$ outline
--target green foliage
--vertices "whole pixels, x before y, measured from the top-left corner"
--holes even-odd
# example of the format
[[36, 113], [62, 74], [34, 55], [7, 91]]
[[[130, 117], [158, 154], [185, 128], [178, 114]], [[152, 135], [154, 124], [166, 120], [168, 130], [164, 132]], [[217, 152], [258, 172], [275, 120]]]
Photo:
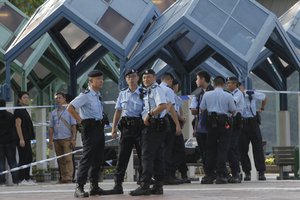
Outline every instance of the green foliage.
[[27, 15], [30, 17], [34, 12], [37, 8], [45, 2], [45, 0], [9, 0], [9, 1], [21, 10]]

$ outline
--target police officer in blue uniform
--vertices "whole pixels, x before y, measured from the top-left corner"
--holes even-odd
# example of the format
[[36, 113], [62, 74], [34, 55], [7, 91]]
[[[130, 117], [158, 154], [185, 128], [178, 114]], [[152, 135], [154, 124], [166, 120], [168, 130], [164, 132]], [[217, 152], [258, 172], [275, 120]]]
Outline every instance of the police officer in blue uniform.
[[[142, 164], [143, 170], [141, 180], [141, 185], [136, 189], [130, 192], [130, 195], [134, 196], [156, 194], [163, 194], [163, 184], [162, 182], [164, 177], [163, 158], [163, 143], [167, 132], [169, 128], [169, 123], [168, 119], [166, 115], [167, 102], [165, 94], [161, 87], [156, 83], [156, 77], [155, 73], [151, 68], [143, 73], [143, 84], [145, 88], [144, 97], [144, 105], [142, 115], [146, 128], [142, 132]], [[153, 176], [155, 180], [154, 186], [150, 189], [150, 183]]]
[[240, 138], [240, 148], [241, 160], [242, 168], [245, 174], [244, 181], [251, 181], [251, 175], [250, 173], [251, 169], [251, 165], [250, 160], [248, 155], [249, 147], [249, 143], [251, 142], [253, 150], [253, 155], [256, 169], [259, 173], [258, 179], [263, 181], [266, 180], [265, 173], [266, 168], [265, 164], [265, 160], [262, 141], [262, 137], [259, 125], [260, 125], [260, 119], [256, 111], [256, 102], [261, 100], [261, 106], [259, 110], [258, 109], [258, 114], [263, 111], [266, 104], [266, 95], [262, 93], [252, 90], [244, 91], [241, 89], [243, 91], [245, 104], [244, 105], [243, 114], [242, 112], [243, 120], [243, 127]]
[[214, 84], [215, 90], [206, 92], [200, 104], [200, 108], [201, 112], [207, 110], [208, 114], [207, 125], [208, 132], [207, 137], [207, 158], [205, 170], [205, 176], [201, 182], [201, 183], [206, 184], [212, 184], [215, 178], [215, 169], [216, 171], [216, 184], [223, 184], [228, 182], [226, 177], [227, 173], [226, 167], [227, 155], [230, 143], [231, 127], [232, 125], [231, 120], [231, 116], [236, 112], [236, 107], [232, 95], [228, 92], [224, 91], [225, 79], [222, 77], [217, 76], [214, 80]]
[[[116, 168], [115, 179], [115, 187], [111, 190], [104, 191], [104, 195], [113, 194], [123, 194], [123, 189], [122, 184], [131, 154], [133, 147], [135, 147], [139, 160], [141, 162], [141, 132], [143, 127], [143, 121], [141, 116], [143, 108], [143, 99], [141, 98], [142, 90], [138, 85], [139, 75], [138, 77], [137, 71], [133, 69], [130, 69], [125, 72], [125, 77], [128, 87], [122, 90], [119, 94], [116, 104], [115, 108], [115, 112], [113, 120], [112, 131], [112, 137], [116, 139], [117, 133], [117, 128], [118, 122], [121, 133], [118, 161]], [[143, 173], [142, 172], [141, 163], [140, 163], [139, 174]]]
[[238, 85], [238, 79], [235, 77], [228, 77], [226, 81], [227, 81], [227, 90], [230, 91], [233, 96], [236, 107], [236, 113], [234, 114], [233, 121], [233, 125], [231, 138], [229, 151], [228, 153], [228, 157], [229, 165], [231, 169], [231, 176], [228, 181], [228, 182], [233, 183], [239, 183], [241, 182], [240, 173], [240, 165], [239, 144], [239, 140], [243, 121], [242, 120], [242, 114], [244, 107], [244, 98], [243, 93], [239, 90]]
[[[79, 164], [77, 175], [76, 184], [76, 188], [74, 196], [79, 198], [86, 197], [96, 195], [101, 195], [103, 191], [98, 185], [99, 175], [101, 164], [103, 163], [105, 138], [104, 137], [104, 126], [105, 124], [103, 118], [103, 107], [99, 90], [103, 87], [103, 75], [101, 71], [97, 70], [93, 70], [88, 74], [89, 80], [89, 86], [87, 90], [79, 95], [72, 101], [70, 103], [67, 109], [70, 113], [82, 127], [82, 132], [83, 154]], [[89, 193], [84, 191], [84, 186], [87, 180], [89, 177], [90, 185], [90, 189]], [[75, 109], [79, 109], [80, 113], [78, 114]]]

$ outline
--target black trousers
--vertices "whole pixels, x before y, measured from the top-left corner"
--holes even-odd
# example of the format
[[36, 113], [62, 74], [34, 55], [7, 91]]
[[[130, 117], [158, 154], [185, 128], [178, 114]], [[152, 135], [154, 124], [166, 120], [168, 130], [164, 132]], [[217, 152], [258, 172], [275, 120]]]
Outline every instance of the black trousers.
[[221, 177], [225, 177], [227, 172], [226, 167], [227, 156], [229, 148], [230, 142], [231, 133], [231, 129], [227, 129], [226, 130], [224, 126], [219, 126], [215, 128], [208, 128], [207, 141], [207, 158], [206, 162], [205, 173], [207, 176], [211, 176], [215, 174], [215, 169], [216, 171], [217, 176]]
[[173, 159], [173, 165], [174, 167], [172, 171], [172, 175], [175, 176], [175, 173], [178, 168], [178, 170], [182, 176], [186, 176], [188, 169], [186, 163], [185, 149], [184, 138], [182, 134], [178, 136], [175, 136], [174, 144], [173, 149], [172, 155]]
[[[17, 148], [16, 142], [9, 142], [11, 143], [4, 144], [0, 144], [0, 172], [5, 171], [6, 169], [5, 163], [5, 159], [6, 159], [10, 168], [11, 169], [17, 167], [16, 154], [16, 146]], [[11, 172], [13, 180], [13, 183], [18, 183], [18, 171], [14, 171], [16, 172]], [[6, 182], [5, 175], [1, 175], [0, 178], [0, 184], [4, 184]]]
[[99, 178], [100, 169], [103, 162], [104, 154], [104, 147], [105, 143], [104, 132], [104, 125], [95, 122], [83, 123], [85, 122], [82, 123], [83, 127], [82, 136], [83, 150], [83, 154], [81, 159], [80, 160], [78, 169], [76, 183], [84, 185], [86, 182], [89, 177], [89, 181], [93, 183], [98, 182]]
[[240, 127], [239, 129], [235, 128], [232, 132], [230, 141], [230, 145], [228, 153], [228, 160], [232, 175], [236, 175], [240, 173], [240, 159], [239, 144], [241, 131]]
[[150, 127], [146, 127], [142, 132], [142, 160], [143, 174], [142, 172], [141, 182], [145, 183], [146, 184], [150, 184], [151, 179], [153, 176], [157, 183], [158, 182], [162, 182], [164, 177], [164, 160], [163, 156], [164, 146], [164, 142], [166, 134], [165, 130], [160, 131], [158, 132], [157, 130]]
[[[18, 166], [27, 165], [25, 164], [30, 164], [33, 160], [31, 144], [31, 142], [30, 140], [26, 140], [25, 143], [25, 147], [21, 147], [19, 144], [17, 145], [19, 157], [19, 162]], [[19, 170], [18, 177], [19, 175], [19, 180], [20, 182], [24, 180], [29, 180], [30, 178], [30, 167], [27, 167], [27, 168]]]
[[255, 118], [247, 118], [249, 119], [244, 119], [244, 125], [241, 133], [240, 140], [240, 148], [241, 160], [242, 168], [245, 173], [250, 173], [251, 169], [251, 163], [248, 155], [249, 147], [250, 142], [251, 142], [253, 151], [253, 155], [256, 169], [258, 171], [264, 171], [266, 170], [264, 153], [263, 149], [262, 138], [261, 132], [258, 124]]
[[206, 148], [207, 142], [207, 133], [196, 133], [196, 138], [198, 146], [200, 152], [200, 156], [202, 160], [203, 165], [204, 169], [206, 165], [206, 150], [207, 146]]
[[166, 132], [166, 135], [164, 143], [164, 159], [165, 179], [171, 179], [173, 175], [172, 173], [174, 169], [173, 153], [174, 145], [176, 134], [175, 135], [176, 130], [176, 126], [171, 117], [169, 117], [170, 124], [170, 128], [169, 131]]
[[128, 128], [123, 127], [122, 130], [120, 141], [119, 150], [118, 162], [117, 163], [115, 177], [115, 182], [118, 183], [123, 183], [125, 174], [133, 147], [135, 147], [139, 161], [139, 171], [140, 177], [142, 173], [141, 154], [141, 128], [138, 126], [133, 126]]

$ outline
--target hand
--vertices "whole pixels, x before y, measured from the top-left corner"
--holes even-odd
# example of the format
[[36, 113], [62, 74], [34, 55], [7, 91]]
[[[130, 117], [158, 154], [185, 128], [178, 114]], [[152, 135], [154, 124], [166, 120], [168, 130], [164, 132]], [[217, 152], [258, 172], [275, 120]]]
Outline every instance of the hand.
[[150, 117], [148, 114], [144, 120], [145, 127], [146, 126], [150, 126], [150, 121], [149, 123]]
[[20, 147], [24, 148], [25, 146], [25, 141], [24, 140], [20, 140], [19, 143]]
[[48, 148], [52, 150], [53, 150], [53, 141], [49, 141]]
[[73, 138], [71, 141], [71, 143], [72, 149], [76, 147], [76, 139]]
[[115, 139], [117, 138], [117, 130], [114, 128], [112, 128], [112, 138]]
[[182, 134], [182, 130], [179, 124], [177, 125], [176, 126], [176, 135], [178, 136]]

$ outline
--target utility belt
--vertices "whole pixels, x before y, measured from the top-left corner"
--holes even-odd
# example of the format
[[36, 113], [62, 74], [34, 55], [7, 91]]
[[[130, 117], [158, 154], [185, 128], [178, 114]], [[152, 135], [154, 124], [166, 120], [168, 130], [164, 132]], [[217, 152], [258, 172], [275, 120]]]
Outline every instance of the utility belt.
[[242, 113], [237, 113], [236, 116], [233, 117], [233, 128], [235, 129], [239, 129], [243, 128], [243, 118], [241, 114]]
[[141, 117], [130, 117], [124, 116], [126, 117], [122, 117], [120, 121], [120, 122], [121, 127], [128, 128], [126, 129], [133, 128], [139, 128], [143, 126], [143, 121]]
[[225, 114], [219, 114], [215, 112], [210, 112], [212, 113], [208, 113], [207, 122], [207, 127], [210, 128], [221, 128], [230, 129], [232, 126], [232, 118]]
[[170, 126], [170, 122], [168, 118], [168, 117], [164, 116], [166, 117], [160, 118], [150, 118], [149, 123], [150, 121], [150, 128], [156, 130], [158, 132], [166, 131], [169, 130]]
[[105, 121], [104, 119], [100, 119], [88, 118], [90, 119], [86, 119], [82, 120], [82, 125], [84, 126], [99, 125], [102, 127], [104, 127], [106, 122]]
[[257, 123], [257, 117], [255, 116], [256, 117], [243, 118], [243, 122], [244, 126], [247, 125]]

